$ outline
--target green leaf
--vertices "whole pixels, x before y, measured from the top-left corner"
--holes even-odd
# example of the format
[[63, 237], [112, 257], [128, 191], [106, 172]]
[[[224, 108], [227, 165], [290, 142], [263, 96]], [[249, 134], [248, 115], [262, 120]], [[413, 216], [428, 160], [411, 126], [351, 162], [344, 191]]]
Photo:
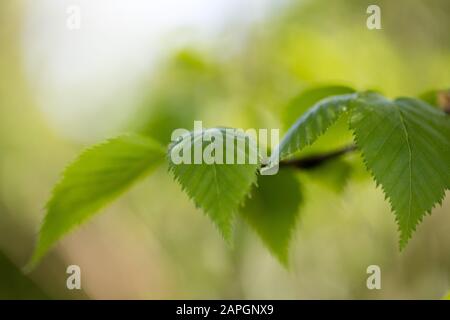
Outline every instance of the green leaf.
[[329, 86], [315, 87], [303, 91], [290, 102], [287, 106], [283, 112], [282, 117], [282, 121], [285, 128], [289, 128], [294, 122], [310, 108], [321, 100], [333, 96], [354, 93], [354, 89], [346, 86], [334, 85]]
[[227, 143], [223, 142], [223, 155], [225, 159], [230, 153], [236, 159], [237, 154], [242, 154], [245, 158], [245, 164], [238, 164], [236, 160], [234, 164], [226, 164], [224, 159], [223, 164], [215, 162], [210, 164], [203, 162], [199, 164], [189, 163], [184, 163], [175, 164], [171, 156], [169, 157], [170, 171], [174, 174], [175, 178], [181, 185], [183, 189], [195, 203], [197, 207], [200, 207], [212, 220], [226, 240], [230, 241], [232, 230], [232, 222], [237, 209], [244, 199], [250, 190], [251, 186], [256, 180], [256, 172], [259, 166], [259, 159], [254, 163], [249, 163], [249, 149], [251, 138], [242, 133], [238, 133], [233, 135], [228, 134], [225, 129], [209, 129], [197, 132], [192, 132], [187, 135], [183, 136], [176, 142], [171, 145], [169, 149], [169, 154], [183, 150], [193, 156], [196, 144], [200, 143], [203, 150], [209, 145], [215, 142], [205, 142], [203, 137], [210, 134], [215, 135], [222, 135], [223, 139], [230, 138], [234, 145], [235, 152], [229, 148], [225, 148]]
[[271, 252], [283, 265], [287, 265], [288, 261], [288, 247], [299, 213], [299, 207], [302, 198], [301, 194], [300, 185], [292, 169], [282, 169], [275, 175], [258, 177], [258, 186], [253, 189], [250, 199], [246, 201], [245, 206], [240, 210], [242, 218], [254, 229]]
[[40, 231], [38, 242], [29, 266], [31, 268], [38, 262], [51, 246], [65, 234], [78, 225], [85, 221], [106, 204], [125, 191], [134, 182], [145, 175], [163, 161], [165, 157], [165, 149], [160, 145], [150, 138], [136, 135], [126, 135], [105, 142], [90, 148], [83, 152], [64, 172], [61, 180], [55, 187], [51, 197], [46, 206], [47, 212]]
[[273, 163], [278, 152], [280, 159], [283, 159], [311, 144], [329, 128], [333, 124], [338, 120], [342, 113], [346, 111], [350, 102], [351, 101], [356, 98], [356, 94], [344, 94], [346, 95], [335, 96], [321, 100], [305, 113], [301, 118], [296, 121], [283, 138], [271, 159]]
[[433, 207], [443, 199], [445, 192], [450, 186], [450, 117], [438, 110], [419, 100], [408, 98], [399, 98], [393, 101], [387, 99], [377, 94], [363, 94], [355, 101], [352, 109], [351, 126], [354, 132], [357, 145], [363, 153], [363, 157], [368, 168], [372, 173], [377, 183], [381, 185], [394, 211], [401, 235], [400, 240], [400, 248], [404, 247], [410, 238], [418, 223], [422, 220], [425, 213], [430, 213]]

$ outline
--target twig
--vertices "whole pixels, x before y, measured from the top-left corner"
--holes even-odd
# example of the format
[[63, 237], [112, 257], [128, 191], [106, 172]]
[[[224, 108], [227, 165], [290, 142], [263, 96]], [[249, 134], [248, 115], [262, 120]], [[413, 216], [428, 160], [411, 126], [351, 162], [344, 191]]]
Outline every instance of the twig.
[[312, 169], [317, 167], [323, 164], [328, 161], [354, 151], [357, 149], [356, 145], [350, 145], [341, 149], [333, 151], [328, 153], [313, 155], [302, 158], [284, 160], [279, 162], [280, 168], [285, 167], [293, 167], [299, 169]]

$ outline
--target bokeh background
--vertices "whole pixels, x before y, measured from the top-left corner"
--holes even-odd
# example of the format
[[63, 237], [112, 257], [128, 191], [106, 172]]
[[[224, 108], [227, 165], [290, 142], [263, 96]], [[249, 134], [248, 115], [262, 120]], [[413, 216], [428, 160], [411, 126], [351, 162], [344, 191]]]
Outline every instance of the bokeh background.
[[[194, 119], [202, 119], [207, 126], [283, 128], [283, 112], [291, 99], [309, 87], [326, 84], [349, 85], [359, 90], [376, 89], [391, 97], [404, 95], [416, 96], [428, 90], [450, 87], [450, 2], [446, 0], [359, 1], [193, 0], [146, 1], [80, 0], [7, 0], [0, 2], [0, 298], [97, 299], [149, 299], [198, 298], [295, 299], [442, 298], [450, 288], [450, 196], [426, 218], [405, 250], [399, 253], [397, 228], [384, 196], [364, 171], [357, 154], [347, 156], [336, 165], [317, 173], [301, 172], [303, 199], [290, 250], [290, 269], [283, 268], [263, 246], [253, 231], [241, 221], [236, 224], [235, 243], [232, 248], [225, 243], [205, 215], [195, 207], [163, 167], [60, 242], [33, 272], [25, 274], [20, 270], [30, 256], [44, 211], [43, 207], [61, 171], [84, 147], [123, 132], [138, 131], [149, 134], [163, 142], [169, 142], [171, 130], [180, 127], [191, 128]], [[78, 264], [82, 271], [82, 290], [66, 290], [66, 266]], [[382, 290], [366, 289], [366, 267], [372, 264], [380, 265], [382, 273]], [[367, 30], [366, 10], [369, 4], [378, 4], [382, 11], [382, 30]], [[73, 30], [66, 26], [72, 5], [81, 10], [80, 28]], [[321, 144], [328, 148], [337, 141], [330, 137]]]

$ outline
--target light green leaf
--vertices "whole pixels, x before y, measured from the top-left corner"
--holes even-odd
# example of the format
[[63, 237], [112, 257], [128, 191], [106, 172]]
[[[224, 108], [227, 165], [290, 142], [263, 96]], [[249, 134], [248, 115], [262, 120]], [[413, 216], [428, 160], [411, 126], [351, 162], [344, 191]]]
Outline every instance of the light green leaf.
[[288, 261], [288, 247], [299, 213], [299, 207], [302, 198], [301, 195], [300, 185], [292, 169], [283, 169], [273, 176], [258, 176], [258, 186], [253, 189], [250, 199], [246, 201], [245, 205], [241, 210], [241, 215], [257, 233], [267, 247], [273, 254], [283, 265], [287, 265]]
[[86, 220], [106, 204], [122, 193], [134, 182], [145, 175], [163, 161], [165, 157], [165, 149], [160, 145], [150, 138], [136, 135], [126, 135], [105, 142], [90, 148], [81, 154], [77, 160], [67, 167], [63, 174], [61, 181], [55, 186], [51, 197], [46, 206], [47, 212], [40, 230], [38, 242], [29, 266], [33, 267], [53, 244], [69, 231]]
[[366, 165], [373, 175], [377, 183], [381, 185], [394, 211], [401, 235], [400, 240], [400, 248], [404, 247], [410, 238], [418, 223], [422, 220], [425, 213], [429, 213], [437, 203], [441, 203], [446, 189], [450, 188], [450, 117], [444, 113], [419, 100], [408, 98], [401, 98], [391, 101], [377, 94], [361, 94], [354, 104], [352, 110], [351, 127], [354, 131], [356, 143], [362, 152]]
[[328, 86], [316, 87], [308, 89], [303, 91], [290, 102], [284, 110], [282, 115], [282, 119], [284, 127], [288, 128], [302, 115], [309, 109], [321, 100], [333, 96], [354, 93], [354, 89], [346, 86], [336, 85], [330, 85]]
[[356, 94], [344, 94], [346, 95], [335, 96], [321, 100], [316, 104], [299, 119], [294, 124], [288, 131], [273, 154], [272, 159], [271, 159], [273, 163], [276, 159], [278, 153], [281, 160], [311, 144], [328, 129], [331, 125], [335, 123], [342, 113], [346, 111], [350, 102], [356, 97]]
[[[191, 133], [182, 137], [176, 142], [171, 145], [169, 149], [169, 155], [175, 152], [185, 151], [193, 156], [195, 145], [199, 143], [203, 150], [213, 142], [204, 142], [203, 136], [210, 134], [218, 134], [223, 136], [223, 164], [215, 163], [208, 164], [203, 161], [199, 164], [194, 164], [193, 157], [191, 164], [185, 162], [183, 163], [175, 164], [171, 156], [169, 157], [170, 171], [174, 174], [175, 178], [181, 185], [183, 189], [195, 203], [199, 207], [210, 217], [226, 240], [229, 241], [232, 233], [232, 222], [237, 209], [244, 199], [250, 190], [251, 186], [256, 180], [256, 172], [259, 166], [259, 159], [254, 163], [250, 163], [250, 145], [251, 138], [242, 133], [231, 135], [226, 132], [227, 129], [208, 129], [202, 131]], [[232, 139], [236, 151], [226, 148], [226, 143], [224, 142], [226, 138]], [[230, 153], [236, 161], [234, 164], [226, 164], [226, 158]], [[245, 159], [244, 164], [237, 164], [237, 154], [242, 155]]]

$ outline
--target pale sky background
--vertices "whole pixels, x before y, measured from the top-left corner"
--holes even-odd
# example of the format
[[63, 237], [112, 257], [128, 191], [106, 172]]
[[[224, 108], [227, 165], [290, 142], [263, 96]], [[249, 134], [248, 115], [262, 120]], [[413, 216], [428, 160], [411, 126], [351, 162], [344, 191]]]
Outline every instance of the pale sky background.
[[[219, 50], [225, 52], [244, 38], [251, 25], [269, 16], [281, 2], [274, 0], [131, 0], [42, 0], [38, 1], [28, 0], [24, 22], [22, 44], [25, 69], [31, 87], [40, 107], [44, 112], [51, 127], [61, 135], [77, 141], [88, 141], [107, 137], [126, 121], [137, 105], [137, 99], [144, 93], [141, 86], [150, 77], [151, 73], [168, 52], [183, 45], [200, 45], [206, 48], [227, 44], [231, 46]], [[70, 30], [67, 26], [70, 6], [79, 6], [81, 23], [79, 30]], [[229, 42], [222, 42], [225, 33]], [[151, 93], [151, 85], [144, 90]]]

